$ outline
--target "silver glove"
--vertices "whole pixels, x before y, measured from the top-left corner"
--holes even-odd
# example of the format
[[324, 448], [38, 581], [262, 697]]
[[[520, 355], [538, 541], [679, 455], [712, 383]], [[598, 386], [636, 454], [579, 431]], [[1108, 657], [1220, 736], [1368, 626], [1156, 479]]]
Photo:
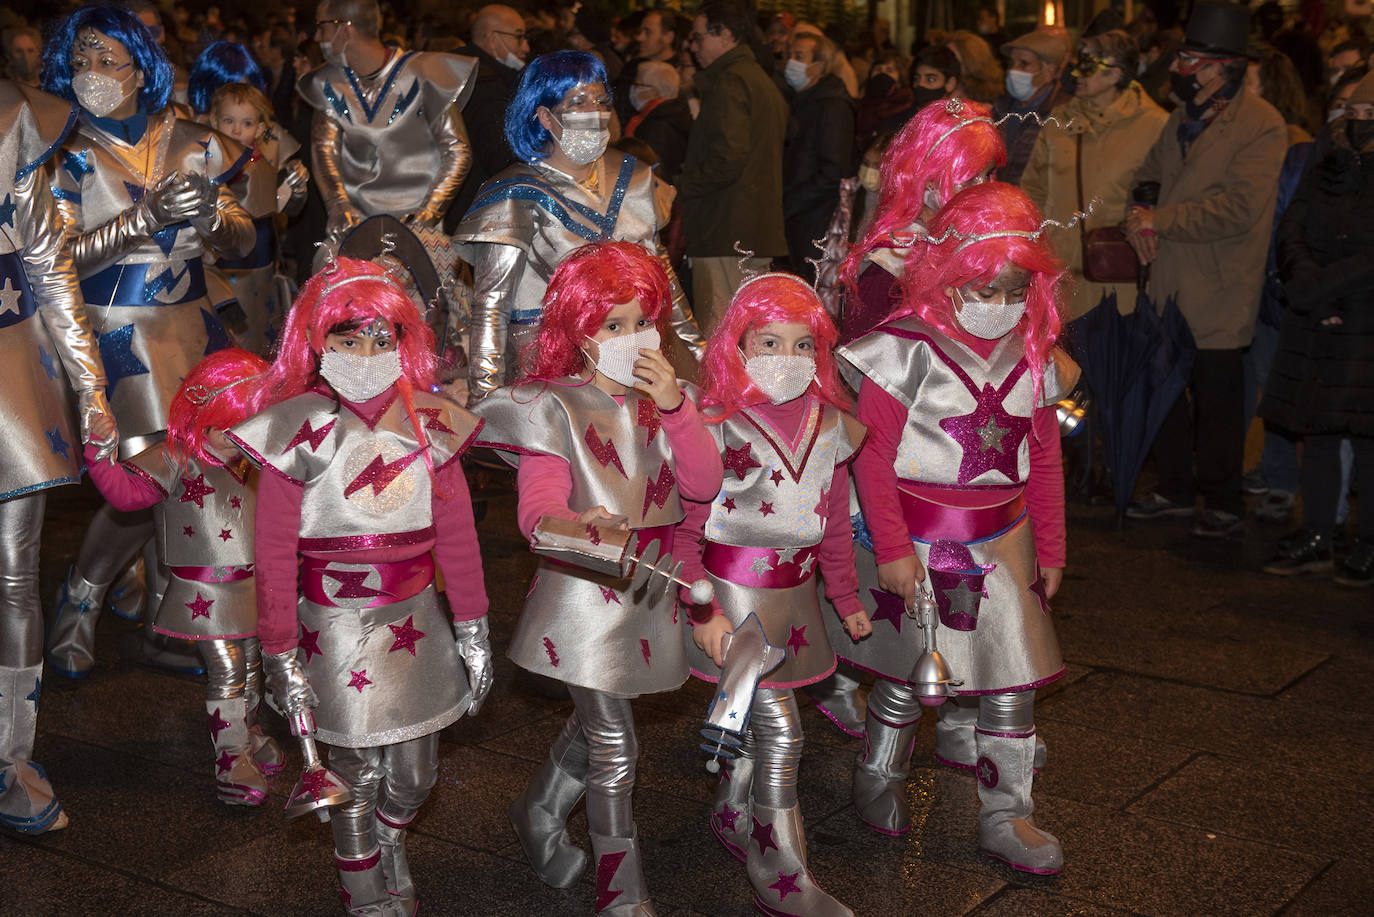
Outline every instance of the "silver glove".
[[96, 462], [104, 461], [114, 454], [118, 446], [119, 438], [117, 426], [108, 438], [100, 439], [93, 438], [91, 432], [93, 421], [102, 415], [109, 418], [113, 425], [114, 419], [103, 389], [83, 389], [78, 396], [78, 406], [83, 441], [97, 447]]
[[139, 205], [144, 210], [157, 230], [191, 219], [200, 214], [202, 190], [176, 171], [165, 177], [146, 193]]
[[205, 219], [214, 215], [216, 211], [219, 194], [219, 188], [206, 174], [193, 172], [186, 176], [188, 186], [194, 190], [197, 196], [196, 203], [196, 210], [191, 219]]
[[292, 191], [293, 195], [297, 193], [304, 193], [307, 189], [309, 181], [309, 172], [303, 163], [299, 159], [295, 159], [286, 164], [284, 181]]
[[314, 719], [310, 709], [319, 705], [318, 699], [293, 649], [286, 652], [277, 654], [263, 653], [263, 665], [274, 706], [288, 719], [293, 735], [300, 737], [314, 733]]
[[474, 620], [454, 622], [458, 651], [466, 667], [471, 689], [472, 701], [467, 714], [475, 716], [479, 711], [493, 683], [493, 663], [487, 619], [483, 617]]

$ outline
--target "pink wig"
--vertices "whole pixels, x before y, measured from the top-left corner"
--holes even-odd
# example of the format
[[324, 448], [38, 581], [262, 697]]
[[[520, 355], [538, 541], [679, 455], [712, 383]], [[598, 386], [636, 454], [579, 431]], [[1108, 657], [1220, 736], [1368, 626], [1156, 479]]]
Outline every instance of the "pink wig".
[[519, 355], [527, 379], [552, 380], [580, 373], [584, 367], [582, 343], [597, 332], [613, 306], [638, 300], [644, 315], [664, 333], [670, 305], [669, 281], [658, 259], [639, 244], [620, 241], [593, 243], [580, 247], [563, 260], [548, 283], [539, 335]]
[[206, 357], [189, 372], [174, 396], [169, 409], [167, 440], [169, 454], [183, 471], [189, 460], [194, 459], [202, 465], [223, 465], [206, 447], [206, 434], [211, 428], [225, 430], [252, 416], [268, 363], [253, 353], [235, 348], [215, 352]]
[[927, 105], [908, 121], [886, 149], [881, 165], [882, 185], [874, 220], [866, 236], [854, 245], [840, 272], [852, 295], [857, 295], [856, 283], [865, 257], [874, 250], [891, 244], [891, 233], [903, 231], [920, 218], [927, 182], [933, 182], [941, 201], [949, 201], [958, 187], [978, 177], [988, 166], [998, 167], [1006, 163], [1005, 145], [987, 106], [967, 100], [943, 100]]
[[708, 344], [702, 366], [701, 386], [703, 393], [702, 406], [718, 406], [722, 411], [705, 415], [707, 422], [720, 422], [744, 407], [767, 402], [767, 398], [748, 377], [741, 354], [748, 333], [769, 323], [799, 323], [807, 326], [815, 342], [816, 376], [807, 390], [826, 402], [847, 410], [849, 403], [838, 378], [833, 350], [839, 334], [814, 290], [797, 276], [772, 272], [746, 282], [736, 292]]
[[[951, 229], [950, 237], [939, 243], [916, 243], [907, 257], [902, 303], [891, 318], [914, 315], [955, 339], [970, 340], [956, 320], [954, 303], [945, 290], [971, 285], [978, 289], [990, 283], [1008, 262], [1031, 272], [1025, 313], [1018, 326], [1038, 394], [1046, 360], [1061, 327], [1057, 302], [1067, 271], [1041, 233], [1042, 214], [1023, 191], [1006, 183], [990, 182], [960, 191], [941, 209], [928, 233], [937, 239]], [[1023, 233], [1035, 236], [1007, 234], [974, 241], [969, 235]]]

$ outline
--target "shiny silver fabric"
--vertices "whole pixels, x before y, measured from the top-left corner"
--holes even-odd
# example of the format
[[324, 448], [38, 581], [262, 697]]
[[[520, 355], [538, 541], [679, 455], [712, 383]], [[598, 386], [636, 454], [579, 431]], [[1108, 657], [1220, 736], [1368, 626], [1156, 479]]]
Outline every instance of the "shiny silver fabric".
[[827, 678], [801, 688], [814, 702], [818, 711], [844, 733], [856, 738], [863, 735], [867, 702], [867, 691], [862, 689], [861, 682], [849, 673], [854, 671], [849, 665], [838, 665], [835, 671]]
[[854, 802], [861, 820], [878, 832], [890, 835], [904, 834], [910, 828], [912, 813], [906, 794], [906, 783], [916, 730], [922, 707], [913, 689], [906, 685], [879, 678], [869, 692], [865, 732], [865, 749], [857, 758], [853, 779]]
[[[806, 841], [800, 809], [795, 803], [789, 806], [773, 806], [755, 802], [752, 815], [756, 839], [748, 847], [747, 870], [754, 893], [756, 912], [774, 917], [853, 917], [854, 912], [820, 888], [812, 877], [808, 865]], [[772, 844], [765, 844], [764, 840], [771, 836]]]
[[[1063, 864], [1062, 848], [1057, 839], [1034, 824], [1032, 798], [1034, 743], [1032, 719], [1033, 699], [1025, 694], [982, 699], [977, 738], [978, 760], [976, 773], [981, 807], [979, 813], [979, 845], [985, 852], [1018, 870], [1045, 875], [1060, 872]], [[1015, 726], [1015, 730], [1000, 731], [991, 726]]]
[[509, 814], [523, 850], [536, 874], [544, 883], [556, 888], [568, 888], [579, 879], [586, 866], [587, 853], [572, 843], [567, 834], [566, 825], [569, 814], [586, 792], [586, 777], [589, 759], [586, 739], [582, 732], [579, 717], [574, 713], [565, 723], [546, 760], [531, 782], [511, 806]]
[[363, 855], [352, 857], [343, 856], [340, 851], [335, 851], [335, 863], [341, 885], [340, 892], [346, 913], [352, 917], [412, 917], [408, 914], [402, 914], [398, 903], [391, 900], [381, 862], [380, 850], [375, 846]]
[[[979, 716], [981, 698], [975, 697], [954, 698], [936, 708], [937, 719], [935, 729], [935, 756], [940, 763], [959, 769], [974, 771], [977, 760], [975, 729]], [[1044, 767], [1047, 759], [1047, 748], [1042, 738], [1037, 734], [1033, 763], [1037, 772]]]
[[597, 690], [570, 685], [569, 690], [576, 709], [576, 716], [588, 747], [588, 766], [586, 780], [586, 807], [589, 831], [596, 834], [630, 837], [634, 830], [631, 800], [637, 767], [638, 749], [630, 698], [613, 696]]
[[607, 836], [591, 831], [590, 835], [597, 871], [595, 911], [596, 917], [656, 917], [657, 913], [650, 900], [645, 879], [638, 837], [632, 825], [628, 836]]
[[319, 703], [318, 696], [311, 685], [297, 652], [297, 647], [282, 653], [263, 653], [262, 659], [268, 686], [271, 692], [273, 706], [293, 723], [302, 722], [309, 718], [308, 711], [317, 707]]
[[751, 747], [754, 763], [752, 785], [753, 804], [782, 809], [794, 807], [797, 801], [797, 781], [804, 741], [799, 711], [792, 691], [762, 688], [756, 694], [750, 717]]
[[453, 622], [457, 648], [466, 669], [472, 692], [472, 700], [468, 710], [468, 715], [476, 715], [489, 692], [493, 682], [493, 661], [487, 619], [483, 617], [473, 620]]
[[242, 641], [207, 639], [198, 642], [197, 646], [203, 658], [207, 675], [206, 696], [210, 700], [246, 698], [246, 661]]
[[[246, 719], [246, 707], [241, 685], [235, 686], [238, 695], [227, 697], [212, 697], [207, 692], [206, 711], [214, 754], [214, 769], [217, 797], [227, 805], [258, 806], [265, 802], [268, 790], [267, 781], [252, 755]], [[241, 653], [233, 661], [214, 651], [206, 653], [207, 671], [212, 663], [219, 664], [242, 665]], [[218, 690], [228, 690], [222, 684]]]
[[24, 833], [39, 833], [59, 826], [62, 810], [42, 769], [32, 761], [37, 712], [41, 687], [42, 667], [40, 663], [24, 666], [0, 665], [0, 823]]
[[42, 609], [39, 593], [39, 569], [41, 530], [47, 496], [41, 491], [0, 502], [0, 666], [25, 667], [41, 664], [43, 631]]
[[258, 714], [264, 694], [264, 678], [261, 645], [257, 636], [242, 640], [245, 658], [245, 699], [247, 707], [247, 718], [253, 755], [265, 775], [272, 776], [281, 772], [284, 766], [285, 757], [280, 744], [275, 737], [267, 735], [258, 721]]
[[82, 678], [88, 675], [93, 663], [95, 628], [99, 618], [102, 598], [108, 586], [108, 582], [96, 583], [85, 579], [74, 564], [59, 589], [52, 617], [48, 626], [47, 655], [50, 666], [59, 673], [71, 678]]
[[[671, 283], [672, 306], [670, 321], [678, 337], [699, 356], [705, 341], [686, 307], [686, 298], [656, 235], [667, 224], [675, 191], [645, 164], [612, 150], [598, 162], [594, 189], [543, 162], [516, 163], [489, 179], [453, 236], [464, 258], [474, 265], [469, 386], [474, 395], [481, 398], [520, 375], [518, 364], [519, 348], [536, 332], [547, 285], [559, 263], [572, 251], [592, 241], [611, 240], [638, 242], [659, 256]], [[557, 202], [568, 201], [608, 218], [620, 198], [613, 226], [603, 225]], [[622, 196], [617, 194], [617, 179], [627, 159], [632, 167]]]
[[738, 750], [735, 758], [723, 764], [710, 818], [711, 831], [726, 850], [741, 863], [745, 863], [751, 830], [752, 794], [754, 774], [754, 765], [751, 736], [747, 731], [744, 745]]

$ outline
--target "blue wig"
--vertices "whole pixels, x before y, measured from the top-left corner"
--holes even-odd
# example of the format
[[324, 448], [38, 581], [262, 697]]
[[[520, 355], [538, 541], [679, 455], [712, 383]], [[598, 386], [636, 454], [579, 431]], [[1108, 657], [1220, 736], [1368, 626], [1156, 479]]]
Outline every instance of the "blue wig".
[[246, 83], [266, 94], [267, 85], [260, 69], [248, 50], [243, 45], [220, 40], [208, 45], [194, 63], [189, 77], [188, 98], [190, 105], [197, 114], [204, 114], [209, 111], [211, 100], [216, 90], [227, 83]]
[[600, 60], [592, 54], [578, 51], [559, 51], [538, 57], [523, 68], [517, 90], [507, 109], [505, 124], [506, 138], [513, 152], [523, 161], [532, 162], [546, 157], [549, 144], [554, 140], [551, 133], [538, 122], [536, 111], [541, 106], [551, 109], [558, 105], [569, 91], [579, 84], [601, 83], [610, 94], [606, 72]]
[[119, 42], [126, 48], [136, 68], [142, 71], [145, 83], [138, 96], [140, 110], [147, 114], [158, 112], [168, 104], [173, 85], [173, 69], [164, 52], [135, 14], [122, 7], [91, 5], [77, 10], [63, 21], [45, 44], [43, 59], [43, 90], [75, 102], [75, 95], [72, 89], [71, 55], [77, 34], [83, 29], [92, 28]]

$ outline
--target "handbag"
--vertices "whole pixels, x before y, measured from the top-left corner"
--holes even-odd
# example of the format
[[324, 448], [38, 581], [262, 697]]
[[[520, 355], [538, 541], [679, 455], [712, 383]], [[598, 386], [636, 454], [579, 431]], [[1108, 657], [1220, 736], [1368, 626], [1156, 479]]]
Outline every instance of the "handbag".
[[[1123, 229], [1118, 226], [1101, 227], [1090, 230], [1086, 228], [1085, 221], [1080, 221], [1083, 275], [1086, 279], [1093, 282], [1110, 284], [1134, 282], [1137, 278], [1139, 259], [1127, 240]], [[1076, 139], [1076, 177], [1079, 211], [1083, 210], [1082, 156], [1083, 134], [1079, 133]]]

